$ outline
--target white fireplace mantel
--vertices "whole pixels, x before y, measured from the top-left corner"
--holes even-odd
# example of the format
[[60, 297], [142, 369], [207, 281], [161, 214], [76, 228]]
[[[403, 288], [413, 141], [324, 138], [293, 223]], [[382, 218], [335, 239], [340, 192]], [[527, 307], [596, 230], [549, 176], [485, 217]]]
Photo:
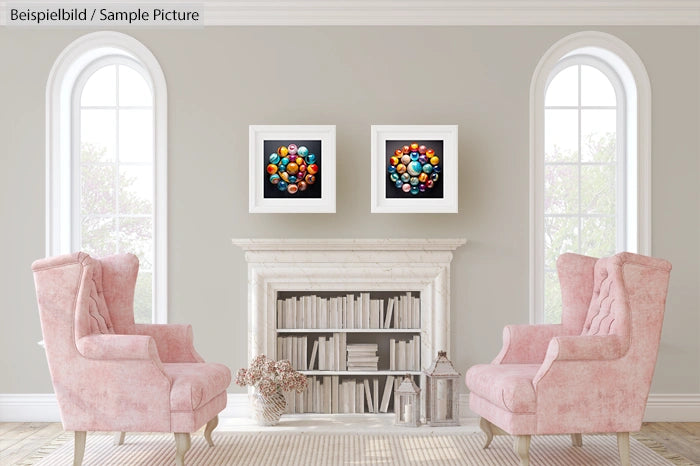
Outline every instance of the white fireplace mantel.
[[453, 251], [466, 243], [466, 239], [419, 238], [401, 239], [281, 239], [232, 239], [233, 244], [243, 249], [248, 266], [248, 348], [250, 360], [260, 354], [273, 355], [276, 350], [275, 337], [276, 299], [278, 291], [340, 291], [344, 292], [365, 291], [420, 291], [421, 307], [421, 360], [429, 364], [440, 349], [450, 351], [449, 331], [450, 323], [450, 265]]

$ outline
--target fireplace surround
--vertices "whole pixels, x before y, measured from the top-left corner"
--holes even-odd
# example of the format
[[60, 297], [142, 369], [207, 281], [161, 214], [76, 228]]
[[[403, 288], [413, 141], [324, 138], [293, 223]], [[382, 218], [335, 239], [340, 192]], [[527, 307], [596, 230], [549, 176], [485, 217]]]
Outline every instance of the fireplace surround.
[[[424, 366], [434, 359], [439, 349], [450, 351], [450, 265], [454, 250], [466, 243], [466, 239], [420, 238], [364, 239], [267, 239], [232, 239], [233, 244], [244, 250], [248, 269], [248, 352], [249, 360], [260, 354], [274, 356], [276, 352], [276, 300], [278, 292], [287, 291], [310, 292], [335, 291], [341, 292], [384, 291], [419, 291], [421, 310], [421, 360]], [[305, 251], [301, 261], [300, 252]]]

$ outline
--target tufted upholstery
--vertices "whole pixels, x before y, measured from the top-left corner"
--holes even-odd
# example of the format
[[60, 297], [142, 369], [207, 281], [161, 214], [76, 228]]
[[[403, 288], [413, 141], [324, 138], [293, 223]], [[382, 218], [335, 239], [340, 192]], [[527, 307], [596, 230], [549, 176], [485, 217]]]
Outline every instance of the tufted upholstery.
[[473, 366], [467, 371], [465, 379], [470, 392], [470, 409], [510, 434], [518, 435], [602, 432], [632, 432], [640, 429], [657, 356], [671, 264], [664, 260], [628, 253], [621, 253], [611, 257], [599, 259], [573, 254], [563, 254], [557, 264], [562, 292], [562, 323], [551, 325], [523, 325], [507, 326], [503, 333], [503, 348], [492, 363]]
[[629, 305], [625, 295], [624, 282], [620, 265], [620, 258], [615, 257], [604, 258], [597, 261], [594, 270], [594, 286], [593, 293], [583, 329], [581, 335], [604, 335], [615, 334], [625, 338], [629, 337]]
[[95, 334], [115, 334], [109, 311], [105, 300], [102, 279], [102, 267], [100, 262], [81, 252], [79, 259], [83, 265], [85, 270], [85, 275], [83, 283], [78, 295], [79, 303], [77, 307], [76, 318], [76, 338], [78, 339], [86, 335]]
[[97, 260], [82, 252], [34, 261], [32, 266], [48, 363], [65, 430], [77, 431], [193, 432], [216, 416], [226, 405], [226, 390], [231, 380], [230, 370], [222, 365], [205, 362], [192, 346], [192, 330], [190, 325], [168, 325], [134, 324], [133, 299], [139, 259], [130, 254], [121, 254]]

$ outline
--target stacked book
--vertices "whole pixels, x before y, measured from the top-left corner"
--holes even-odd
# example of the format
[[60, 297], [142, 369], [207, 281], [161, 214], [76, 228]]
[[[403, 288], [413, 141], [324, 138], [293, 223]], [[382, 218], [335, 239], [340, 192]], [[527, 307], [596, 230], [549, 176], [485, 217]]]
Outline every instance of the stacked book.
[[335, 376], [311, 376], [307, 378], [307, 389], [302, 393], [286, 392], [285, 396], [287, 403], [287, 413], [318, 413], [325, 414], [348, 413], [387, 413], [396, 384], [394, 376], [387, 376], [384, 382], [384, 390], [380, 392], [381, 379], [377, 377], [360, 379]]
[[371, 299], [369, 293], [361, 293], [357, 296], [350, 294], [338, 297], [324, 298], [313, 295], [293, 297], [277, 300], [277, 329], [353, 329], [420, 328], [420, 299], [409, 292], [404, 295], [389, 298], [387, 302], [383, 299]]
[[379, 357], [377, 356], [378, 344], [374, 343], [363, 343], [359, 344], [347, 344], [347, 371], [377, 371]]

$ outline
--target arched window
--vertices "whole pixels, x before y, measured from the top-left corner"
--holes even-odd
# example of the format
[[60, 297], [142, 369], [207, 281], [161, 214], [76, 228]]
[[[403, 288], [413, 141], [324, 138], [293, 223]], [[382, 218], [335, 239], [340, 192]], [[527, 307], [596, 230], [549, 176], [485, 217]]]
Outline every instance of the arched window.
[[650, 92], [648, 78], [640, 59], [627, 45], [610, 35], [596, 32], [585, 32], [572, 35], [555, 44], [545, 55], [536, 69], [531, 88], [532, 145], [531, 150], [531, 195], [532, 235], [531, 264], [531, 320], [548, 323], [559, 323], [561, 316], [561, 295], [556, 269], [556, 260], [563, 252], [574, 252], [599, 257], [622, 251], [649, 253], [650, 238], [649, 163]]
[[54, 65], [47, 85], [47, 228], [47, 252], [51, 256], [81, 249], [98, 257], [123, 252], [130, 252], [138, 255], [140, 264], [135, 296], [135, 317], [138, 322], [166, 322], [167, 293], [166, 180], [166, 92], [163, 74], [154, 57], [144, 46], [129, 36], [111, 32], [98, 32], [80, 38], [66, 48]]

